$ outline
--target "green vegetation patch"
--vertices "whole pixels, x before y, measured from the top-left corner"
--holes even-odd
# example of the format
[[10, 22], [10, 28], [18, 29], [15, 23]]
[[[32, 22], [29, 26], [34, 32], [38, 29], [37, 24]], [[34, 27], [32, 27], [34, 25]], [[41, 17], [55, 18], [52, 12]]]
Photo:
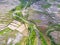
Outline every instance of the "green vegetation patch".
[[44, 8], [48, 8], [52, 5], [50, 4], [46, 4], [41, 6]]
[[41, 20], [39, 19], [35, 20], [34, 21], [34, 22], [41, 23]]
[[29, 28], [29, 33], [30, 31], [29, 35], [28, 40], [26, 45], [34, 45], [34, 43], [36, 36], [36, 32], [35, 32], [32, 24], [30, 24], [28, 30]]
[[60, 4], [58, 4], [57, 7], [60, 8]]
[[47, 45], [47, 43], [42, 33], [40, 31], [39, 35], [40, 33], [40, 37], [41, 43], [43, 45]]
[[8, 33], [12, 31], [11, 29], [7, 28], [5, 29], [0, 31], [0, 35]]
[[23, 9], [24, 5], [22, 4], [18, 5], [15, 9], [15, 10], [19, 10]]

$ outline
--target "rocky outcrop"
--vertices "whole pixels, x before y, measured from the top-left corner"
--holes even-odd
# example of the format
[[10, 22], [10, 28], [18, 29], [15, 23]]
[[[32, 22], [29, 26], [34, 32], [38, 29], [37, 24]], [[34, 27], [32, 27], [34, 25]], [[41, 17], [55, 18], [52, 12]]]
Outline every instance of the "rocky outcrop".
[[60, 44], [60, 31], [54, 31], [49, 34], [51, 35], [53, 39], [56, 44]]

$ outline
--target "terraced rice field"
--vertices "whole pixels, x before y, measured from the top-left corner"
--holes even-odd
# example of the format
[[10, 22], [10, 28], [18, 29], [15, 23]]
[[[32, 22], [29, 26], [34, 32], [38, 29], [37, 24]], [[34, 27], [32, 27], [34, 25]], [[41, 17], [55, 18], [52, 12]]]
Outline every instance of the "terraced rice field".
[[0, 12], [0, 29], [1, 31], [4, 27], [5, 29], [5, 25], [6, 27], [13, 19], [12, 20], [12, 15], [8, 13], [4, 14], [1, 14]]

